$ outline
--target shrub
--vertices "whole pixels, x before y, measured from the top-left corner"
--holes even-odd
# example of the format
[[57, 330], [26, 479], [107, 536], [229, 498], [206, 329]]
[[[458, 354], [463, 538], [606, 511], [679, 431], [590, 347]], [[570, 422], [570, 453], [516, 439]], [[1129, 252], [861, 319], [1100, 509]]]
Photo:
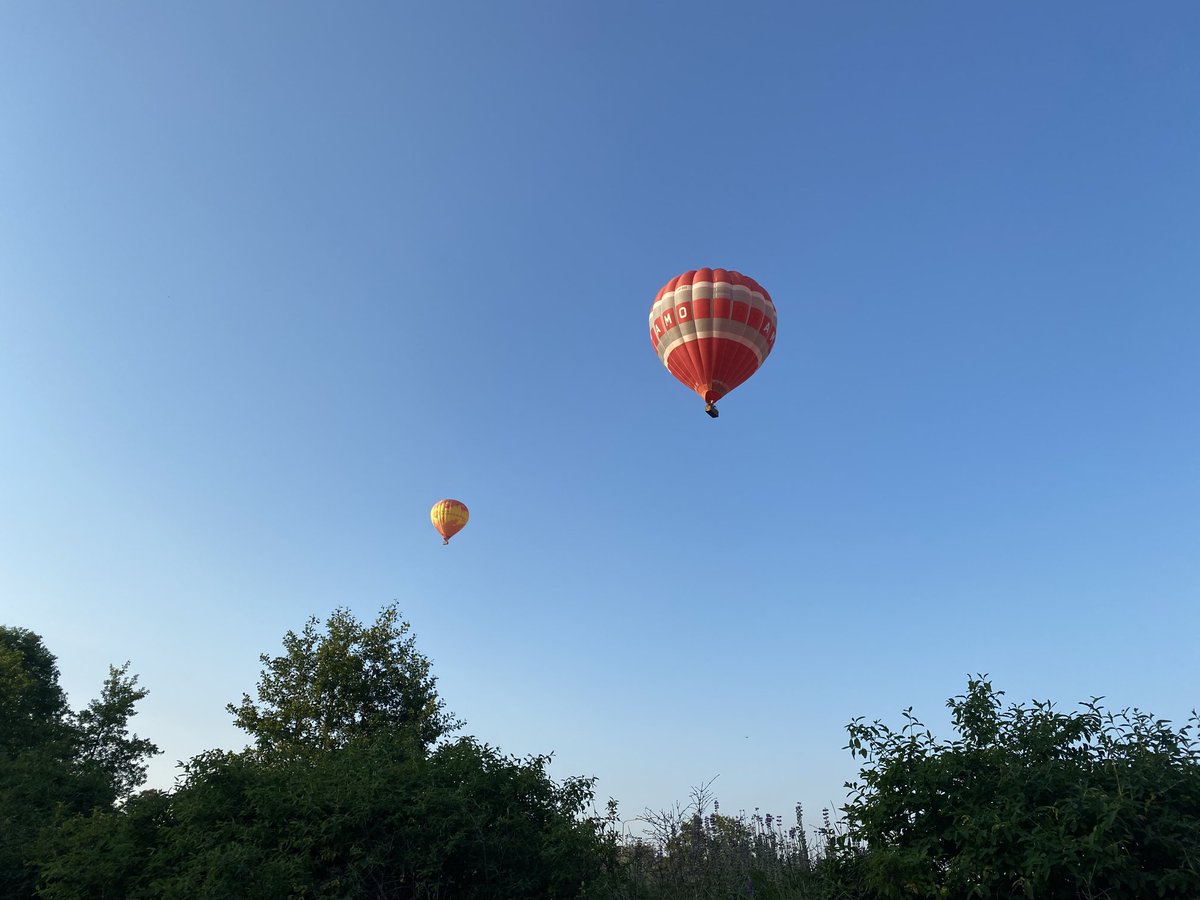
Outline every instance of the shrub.
[[1139, 710], [1105, 711], [1096, 697], [1072, 713], [1058, 712], [1049, 701], [1003, 708], [1000, 693], [982, 676], [968, 681], [967, 692], [948, 701], [958, 738], [939, 742], [908, 709], [901, 729], [855, 719], [848, 727], [850, 752], [866, 761], [845, 810], [849, 827], [837, 842], [846, 871], [859, 873], [879, 897], [1048, 898], [1140, 897], [1195, 898], [1200, 896], [1200, 749], [1196, 737], [1197, 717], [1180, 729]]

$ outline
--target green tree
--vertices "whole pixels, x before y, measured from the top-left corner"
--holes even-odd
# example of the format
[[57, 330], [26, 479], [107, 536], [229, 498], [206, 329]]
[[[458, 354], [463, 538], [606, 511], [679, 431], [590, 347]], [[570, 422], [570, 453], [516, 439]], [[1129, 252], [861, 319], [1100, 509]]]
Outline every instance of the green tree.
[[60, 805], [69, 804], [78, 807], [101, 799], [76, 781], [73, 770], [76, 735], [71, 725], [67, 698], [60, 685], [57, 661], [37, 635], [26, 629], [0, 626], [0, 817], [0, 896], [11, 898], [33, 897], [38, 872], [31, 860], [39, 833], [52, 821]]
[[1195, 734], [1198, 719], [1179, 729], [1138, 710], [1104, 711], [1097, 697], [1074, 713], [1060, 713], [1048, 701], [1002, 708], [1001, 693], [982, 677], [968, 681], [967, 692], [948, 701], [958, 738], [948, 742], [937, 740], [908, 709], [901, 729], [856, 719], [848, 726], [850, 751], [865, 762], [845, 810], [849, 828], [840, 843], [844, 863], [880, 897], [1045, 898], [1137, 897], [1195, 898], [1200, 895], [1200, 747]]
[[424, 748], [461, 724], [444, 711], [428, 659], [416, 650], [409, 623], [401, 621], [395, 604], [384, 608], [374, 625], [363, 626], [345, 609], [334, 610], [320, 633], [316, 617], [310, 618], [301, 633], [286, 632], [283, 656], [261, 655], [265, 667], [257, 688], [257, 703], [245, 693], [239, 705], [229, 704], [237, 725], [252, 735], [260, 752], [325, 752], [343, 747], [356, 739], [402, 729]]
[[169, 832], [172, 798], [168, 793], [151, 790], [132, 795], [119, 809], [97, 807], [90, 812], [65, 818], [42, 834], [38, 847], [40, 886], [37, 896], [43, 900], [128, 900], [154, 896], [153, 883], [160, 870], [161, 843]]
[[111, 807], [144, 780], [145, 760], [158, 750], [152, 743], [128, 734], [128, 721], [146, 690], [136, 688], [136, 676], [128, 676], [128, 665], [111, 670], [100, 697], [76, 716], [70, 709], [60, 684], [57, 662], [38, 635], [26, 629], [0, 626], [0, 896], [13, 899], [33, 896], [38, 874], [39, 843], [53, 824], [73, 815]]
[[42, 895], [59, 900], [107, 897], [165, 900], [283, 900], [287, 898], [410, 900], [575, 897], [605, 862], [609, 847], [601, 821], [589, 815], [593, 781], [579, 778], [556, 782], [546, 773], [547, 757], [512, 758], [469, 737], [437, 741], [458, 723], [445, 713], [428, 666], [394, 607], [385, 608], [373, 626], [363, 627], [342, 609], [330, 616], [323, 633], [312, 619], [301, 634], [287, 633], [282, 657], [264, 656], [257, 704], [248, 697], [230, 711], [256, 742], [241, 752], [213, 750], [188, 761], [180, 784], [168, 799], [138, 794], [109, 814], [75, 818], [53, 833], [57, 840], [43, 869]]
[[129, 721], [136, 713], [135, 705], [148, 694], [148, 690], [137, 686], [138, 676], [128, 674], [130, 664], [127, 660], [121, 667], [110, 666], [100, 697], [90, 702], [88, 706], [73, 717], [77, 738], [77, 757], [83, 767], [98, 773], [111, 792], [113, 801], [125, 800], [133, 790], [145, 781], [148, 759], [160, 751], [154, 743], [129, 732]]
[[395, 745], [380, 735], [317, 756], [264, 758], [254, 753], [211, 753], [193, 761], [172, 806], [174, 825], [159, 845], [152, 896], [178, 900], [237, 897], [247, 900], [283, 900], [289, 898], [424, 900], [441, 897], [511, 900], [576, 896], [604, 862], [605, 845], [597, 821], [585, 815], [593, 798], [591, 779], [552, 780], [545, 771], [546, 757], [515, 759], [466, 737], [440, 745], [428, 754], [413, 754], [409, 744]]
[[45, 646], [40, 637], [28, 629], [0, 626], [0, 720], [4, 727], [0, 731], [0, 751], [10, 755], [21, 752], [33, 747], [65, 743], [71, 736], [68, 724], [69, 710], [66, 696], [59, 684], [59, 672], [56, 659]]

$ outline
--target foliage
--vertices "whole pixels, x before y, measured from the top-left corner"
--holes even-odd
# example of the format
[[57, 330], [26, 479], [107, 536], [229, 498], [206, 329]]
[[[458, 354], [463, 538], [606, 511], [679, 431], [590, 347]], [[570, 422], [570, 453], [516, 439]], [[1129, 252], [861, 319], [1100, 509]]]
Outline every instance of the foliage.
[[1096, 698], [1074, 713], [1059, 713], [1048, 701], [1002, 709], [1001, 694], [983, 676], [968, 681], [967, 692], [948, 701], [958, 738], [940, 742], [906, 709], [904, 725], [897, 732], [879, 722], [851, 721], [848, 750], [866, 761], [845, 810], [850, 827], [839, 843], [847, 871], [856, 871], [879, 897], [1048, 898], [1139, 897], [1195, 898], [1200, 895], [1200, 749], [1195, 736], [1196, 721], [1176, 731], [1167, 723], [1135, 709], [1107, 713]]
[[797, 805], [794, 825], [773, 814], [724, 815], [706, 784], [693, 791], [691, 805], [640, 817], [649, 834], [618, 836], [615, 801], [604, 817], [593, 812], [594, 779], [549, 777], [547, 756], [511, 757], [471, 737], [446, 738], [460, 724], [445, 711], [429, 666], [393, 605], [369, 627], [343, 610], [285, 636], [282, 656], [266, 656], [256, 698], [228, 708], [255, 743], [239, 752], [213, 750], [191, 759], [174, 791], [133, 794], [155, 745], [130, 733], [127, 724], [145, 693], [125, 666], [111, 668], [100, 697], [77, 714], [67, 707], [54, 657], [31, 631], [0, 629], [0, 897], [63, 900], [210, 900], [498, 898], [853, 900], [857, 898], [1066, 898], [1200, 897], [1200, 719], [1178, 729], [1139, 710], [1105, 711], [1098, 697], [1071, 714], [1048, 703], [1003, 708], [1002, 695], [981, 676], [948, 703], [957, 737], [941, 742], [907, 709], [900, 730], [855, 718], [849, 726], [849, 750], [864, 763], [840, 823], [825, 820], [810, 843]]
[[251, 900], [298, 897], [327, 898], [510, 898], [574, 896], [600, 865], [603, 848], [594, 822], [581, 816], [591, 797], [591, 781], [574, 778], [558, 786], [545, 773], [545, 756], [518, 761], [465, 737], [425, 755], [377, 736], [316, 757], [264, 759], [256, 754], [209, 753], [193, 761], [172, 805], [173, 823], [160, 838], [153, 897], [218, 899], [236, 895]]
[[59, 672], [56, 659], [43, 644], [40, 637], [27, 629], [0, 626], [0, 721], [4, 726], [0, 733], [0, 752], [11, 755], [31, 748], [66, 741], [70, 736], [68, 725], [69, 710], [66, 696], [59, 684]]
[[299, 635], [289, 630], [283, 639], [284, 654], [273, 658], [264, 653], [260, 658], [265, 667], [257, 688], [257, 704], [245, 693], [239, 705], [227, 705], [238, 726], [252, 734], [261, 752], [288, 753], [319, 753], [341, 748], [358, 738], [403, 729], [425, 748], [460, 724], [444, 711], [428, 659], [415, 649], [415, 640], [394, 604], [384, 608], [374, 625], [364, 627], [346, 609], [336, 609], [326, 622], [326, 633], [319, 633], [317, 618], [310, 618]]
[[592, 888], [590, 897], [618, 900], [690, 898], [766, 898], [770, 900], [800, 900], [834, 895], [827, 893], [823, 865], [811, 848], [802, 822], [802, 809], [796, 805], [794, 826], [772, 813], [730, 816], [719, 813], [719, 804], [711, 792], [712, 781], [693, 789], [690, 805], [657, 812], [648, 810], [639, 819], [649, 830], [645, 836], [626, 836], [618, 845], [618, 866]]
[[41, 879], [38, 896], [50, 900], [75, 900], [82, 897], [91, 900], [124, 900], [128, 898], [157, 896], [150, 889], [157, 869], [159, 846], [171, 821], [172, 795], [152, 790], [134, 795], [119, 808], [95, 808], [88, 814], [66, 818], [44, 833], [38, 847]]
[[100, 696], [78, 715], [71, 712], [59, 681], [58, 663], [37, 634], [25, 629], [0, 626], [0, 896], [14, 899], [33, 896], [39, 870], [33, 861], [47, 828], [69, 816], [113, 807], [145, 778], [145, 760], [158, 750], [152, 743], [128, 734], [128, 721], [146, 690], [136, 688], [136, 676], [128, 676], [128, 665], [111, 669]]
[[455, 722], [444, 713], [427, 660], [420, 655], [393, 607], [387, 607], [373, 626], [363, 627], [342, 609], [333, 614], [323, 635], [311, 619], [301, 635], [287, 634], [283, 657], [266, 657], [257, 705], [247, 698], [231, 711], [257, 742], [242, 752], [210, 751], [190, 760], [173, 794], [135, 796], [122, 808], [66, 821], [45, 845], [42, 895], [60, 900], [95, 897], [275, 900], [279, 898], [382, 898], [386, 899], [574, 897], [609, 858], [601, 821], [586, 814], [592, 802], [592, 780], [575, 778], [556, 783], [546, 772], [549, 757], [512, 758], [468, 737], [431, 746]]
[[128, 721], [136, 713], [134, 706], [148, 694], [147, 689], [137, 687], [138, 676], [128, 674], [130, 662], [126, 661], [121, 667], [110, 667], [100, 696], [74, 717], [78, 740], [77, 756], [83, 766], [100, 773], [111, 789], [114, 800], [122, 800], [128, 797], [132, 790], [145, 781], [148, 758], [160, 751], [152, 741], [129, 734]]

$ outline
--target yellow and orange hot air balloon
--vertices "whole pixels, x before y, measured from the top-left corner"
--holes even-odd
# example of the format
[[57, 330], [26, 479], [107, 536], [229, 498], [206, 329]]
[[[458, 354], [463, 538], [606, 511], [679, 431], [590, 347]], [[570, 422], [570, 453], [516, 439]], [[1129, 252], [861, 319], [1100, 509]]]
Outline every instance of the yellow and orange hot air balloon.
[[457, 500], [451, 499], [443, 499], [434, 504], [431, 510], [430, 517], [433, 525], [442, 537], [444, 545], [468, 523], [469, 511], [465, 504]]

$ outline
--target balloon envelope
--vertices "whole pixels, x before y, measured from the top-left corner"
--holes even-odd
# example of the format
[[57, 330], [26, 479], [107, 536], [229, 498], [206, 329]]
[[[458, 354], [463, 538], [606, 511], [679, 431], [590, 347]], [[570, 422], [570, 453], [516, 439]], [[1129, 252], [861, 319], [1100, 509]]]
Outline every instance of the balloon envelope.
[[450, 539], [464, 527], [469, 517], [469, 511], [465, 504], [457, 500], [451, 499], [444, 499], [434, 504], [431, 510], [430, 516], [432, 523], [443, 539], [443, 544], [448, 544]]
[[652, 345], [672, 375], [703, 398], [715, 417], [714, 403], [753, 375], [771, 352], [776, 338], [777, 314], [768, 292], [752, 278], [731, 270], [703, 268], [686, 272], [670, 280], [659, 291], [650, 310], [649, 325]]

